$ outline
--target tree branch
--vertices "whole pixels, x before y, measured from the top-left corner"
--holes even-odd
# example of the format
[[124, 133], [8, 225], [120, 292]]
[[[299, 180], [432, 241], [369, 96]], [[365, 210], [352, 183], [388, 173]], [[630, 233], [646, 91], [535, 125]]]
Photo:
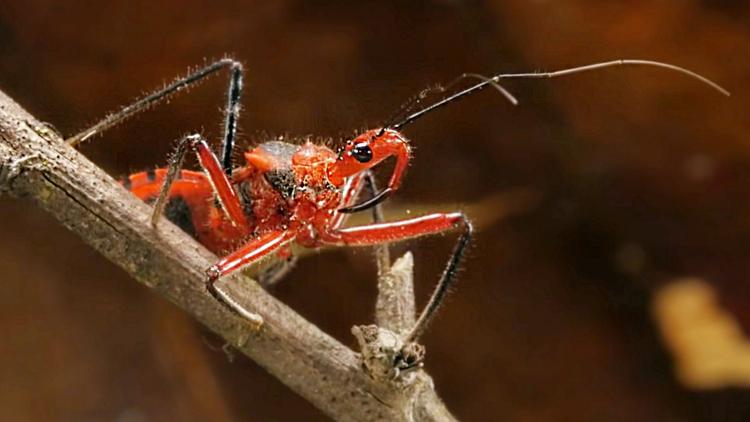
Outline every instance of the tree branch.
[[364, 371], [360, 355], [347, 348], [268, 294], [255, 281], [243, 276], [232, 276], [218, 286], [239, 304], [262, 318], [254, 324], [231, 311], [206, 292], [204, 285], [204, 270], [217, 258], [165, 220], [156, 231], [149, 224], [149, 207], [137, 199], [91, 162], [63, 143], [56, 135], [0, 91], [0, 190], [15, 196], [29, 197], [106, 257], [124, 269], [137, 280], [183, 309], [239, 350], [265, 368], [282, 382], [333, 418], [340, 420], [442, 420], [453, 419], [435, 393], [431, 379], [421, 371], [407, 384], [376, 379]]

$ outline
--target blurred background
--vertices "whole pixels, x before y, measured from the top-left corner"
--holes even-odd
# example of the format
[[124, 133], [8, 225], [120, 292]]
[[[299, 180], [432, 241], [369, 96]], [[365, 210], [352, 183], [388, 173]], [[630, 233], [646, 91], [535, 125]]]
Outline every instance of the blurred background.
[[[280, 134], [331, 137], [334, 142], [382, 122], [415, 92], [460, 74], [549, 70], [618, 58], [650, 58], [688, 67], [721, 83], [734, 94], [727, 99], [690, 78], [654, 68], [619, 68], [554, 80], [507, 82], [522, 104], [515, 108], [491, 90], [431, 114], [405, 130], [416, 150], [402, 189], [386, 206], [393, 217], [410, 210], [466, 210], [482, 225], [453, 294], [424, 339], [428, 352], [426, 365], [448, 407], [462, 420], [560, 421], [747, 420], [750, 416], [750, 153], [747, 110], [750, 79], [750, 5], [743, 1], [486, 1], [376, 2], [274, 1], [164, 1], [62, 2], [35, 0], [0, 4], [0, 89], [67, 136], [192, 67], [229, 54], [247, 65], [241, 141], [247, 146]], [[5, 420], [325, 420], [325, 416], [243, 356], [223, 352], [222, 342], [185, 314], [128, 277], [28, 201], [0, 197], [0, 381], [0, 404]], [[354, 347], [350, 326], [371, 322], [375, 297], [375, 265], [369, 249], [330, 251], [309, 256], [272, 293], [344, 343]], [[83, 153], [115, 177], [163, 164], [175, 138], [197, 130], [218, 141], [226, 77], [222, 75], [82, 147]], [[410, 242], [394, 248], [394, 253], [415, 252], [417, 289], [422, 302], [436, 280], [455, 239], [450, 235]]]

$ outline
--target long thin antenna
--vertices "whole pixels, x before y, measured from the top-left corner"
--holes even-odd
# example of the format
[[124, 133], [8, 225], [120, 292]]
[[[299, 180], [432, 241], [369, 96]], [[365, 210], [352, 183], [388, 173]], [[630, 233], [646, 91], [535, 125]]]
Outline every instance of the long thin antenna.
[[610, 67], [630, 65], [637, 66], [650, 66], [663, 68], [681, 73], [698, 80], [716, 90], [723, 95], [730, 96], [729, 92], [721, 86], [705, 77], [687, 69], [678, 66], [656, 61], [633, 59], [622, 59], [598, 63], [549, 72], [498, 74], [441, 100], [408, 116], [401, 121], [390, 126], [391, 129], [398, 130], [430, 112], [452, 102], [477, 92], [488, 86], [492, 86], [498, 89], [497, 83], [502, 79], [532, 79], [553, 78]]
[[427, 88], [421, 91], [405, 103], [399, 110], [386, 120], [378, 136], [382, 135], [387, 128], [392, 127], [394, 122], [406, 113], [410, 112], [414, 107], [418, 105], [432, 93], [442, 94], [446, 92], [463, 80], [468, 79], [477, 79], [488, 84], [494, 88], [510, 102], [514, 106], [518, 104], [518, 100], [505, 88], [491, 78], [480, 74], [472, 73], [463, 73], [447, 84]]
[[519, 104], [519, 101], [506, 89], [501, 85], [492, 77], [488, 77], [480, 74], [472, 73], [465, 73], [464, 76], [473, 78], [478, 79], [482, 81], [495, 89], [508, 100], [511, 104], [515, 106]]

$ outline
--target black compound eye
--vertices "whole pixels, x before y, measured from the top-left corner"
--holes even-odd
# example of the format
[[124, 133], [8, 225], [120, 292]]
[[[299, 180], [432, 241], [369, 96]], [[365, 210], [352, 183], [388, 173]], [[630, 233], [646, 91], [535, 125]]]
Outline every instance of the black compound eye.
[[358, 161], [362, 163], [368, 162], [373, 158], [373, 154], [371, 149], [367, 143], [358, 143], [352, 147], [351, 151], [351, 155]]

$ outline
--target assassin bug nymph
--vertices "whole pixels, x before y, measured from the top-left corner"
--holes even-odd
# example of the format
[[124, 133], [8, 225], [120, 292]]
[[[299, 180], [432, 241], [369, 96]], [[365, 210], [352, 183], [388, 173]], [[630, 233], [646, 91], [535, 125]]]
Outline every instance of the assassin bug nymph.
[[[236, 167], [233, 158], [242, 87], [242, 64], [226, 57], [202, 68], [131, 104], [67, 140], [72, 147], [223, 69], [229, 69], [230, 77], [221, 151], [218, 158], [201, 134], [192, 134], [181, 138], [169, 167], [132, 174], [122, 180], [123, 185], [141, 199], [155, 204], [151, 222], [155, 227], [162, 212], [212, 251], [219, 254], [228, 253], [206, 271], [206, 282], [209, 291], [224, 301], [231, 300], [217, 294], [214, 285], [218, 279], [248, 266], [271, 254], [289, 259], [291, 242], [310, 248], [325, 246], [363, 246], [384, 244], [447, 231], [457, 228], [462, 231], [429, 301], [414, 327], [404, 340], [404, 344], [416, 341], [434, 315], [451, 283], [473, 234], [472, 224], [462, 212], [437, 213], [391, 222], [378, 221], [363, 226], [344, 227], [348, 214], [379, 206], [384, 199], [398, 189], [411, 157], [409, 143], [401, 130], [421, 117], [445, 105], [473, 94], [489, 86], [498, 90], [515, 105], [517, 100], [498, 83], [501, 79], [522, 78], [550, 78], [619, 65], [655, 66], [687, 74], [728, 95], [727, 91], [711, 81], [688, 70], [669, 64], [645, 60], [618, 60], [544, 73], [498, 74], [490, 77], [474, 74], [464, 74], [448, 85], [426, 89], [405, 105], [381, 127], [366, 131], [348, 141], [337, 151], [308, 142], [299, 146], [273, 139], [244, 152], [245, 164]], [[378, 192], [369, 170], [389, 158], [395, 158], [395, 165], [387, 186]], [[188, 150], [196, 154], [202, 172], [180, 170]], [[481, 81], [449, 95], [452, 85], [467, 78]], [[429, 94], [436, 92], [445, 95], [428, 106], [413, 111]], [[369, 187], [371, 197], [357, 204], [357, 199], [363, 187]], [[270, 279], [278, 278], [289, 266], [275, 269]]]

